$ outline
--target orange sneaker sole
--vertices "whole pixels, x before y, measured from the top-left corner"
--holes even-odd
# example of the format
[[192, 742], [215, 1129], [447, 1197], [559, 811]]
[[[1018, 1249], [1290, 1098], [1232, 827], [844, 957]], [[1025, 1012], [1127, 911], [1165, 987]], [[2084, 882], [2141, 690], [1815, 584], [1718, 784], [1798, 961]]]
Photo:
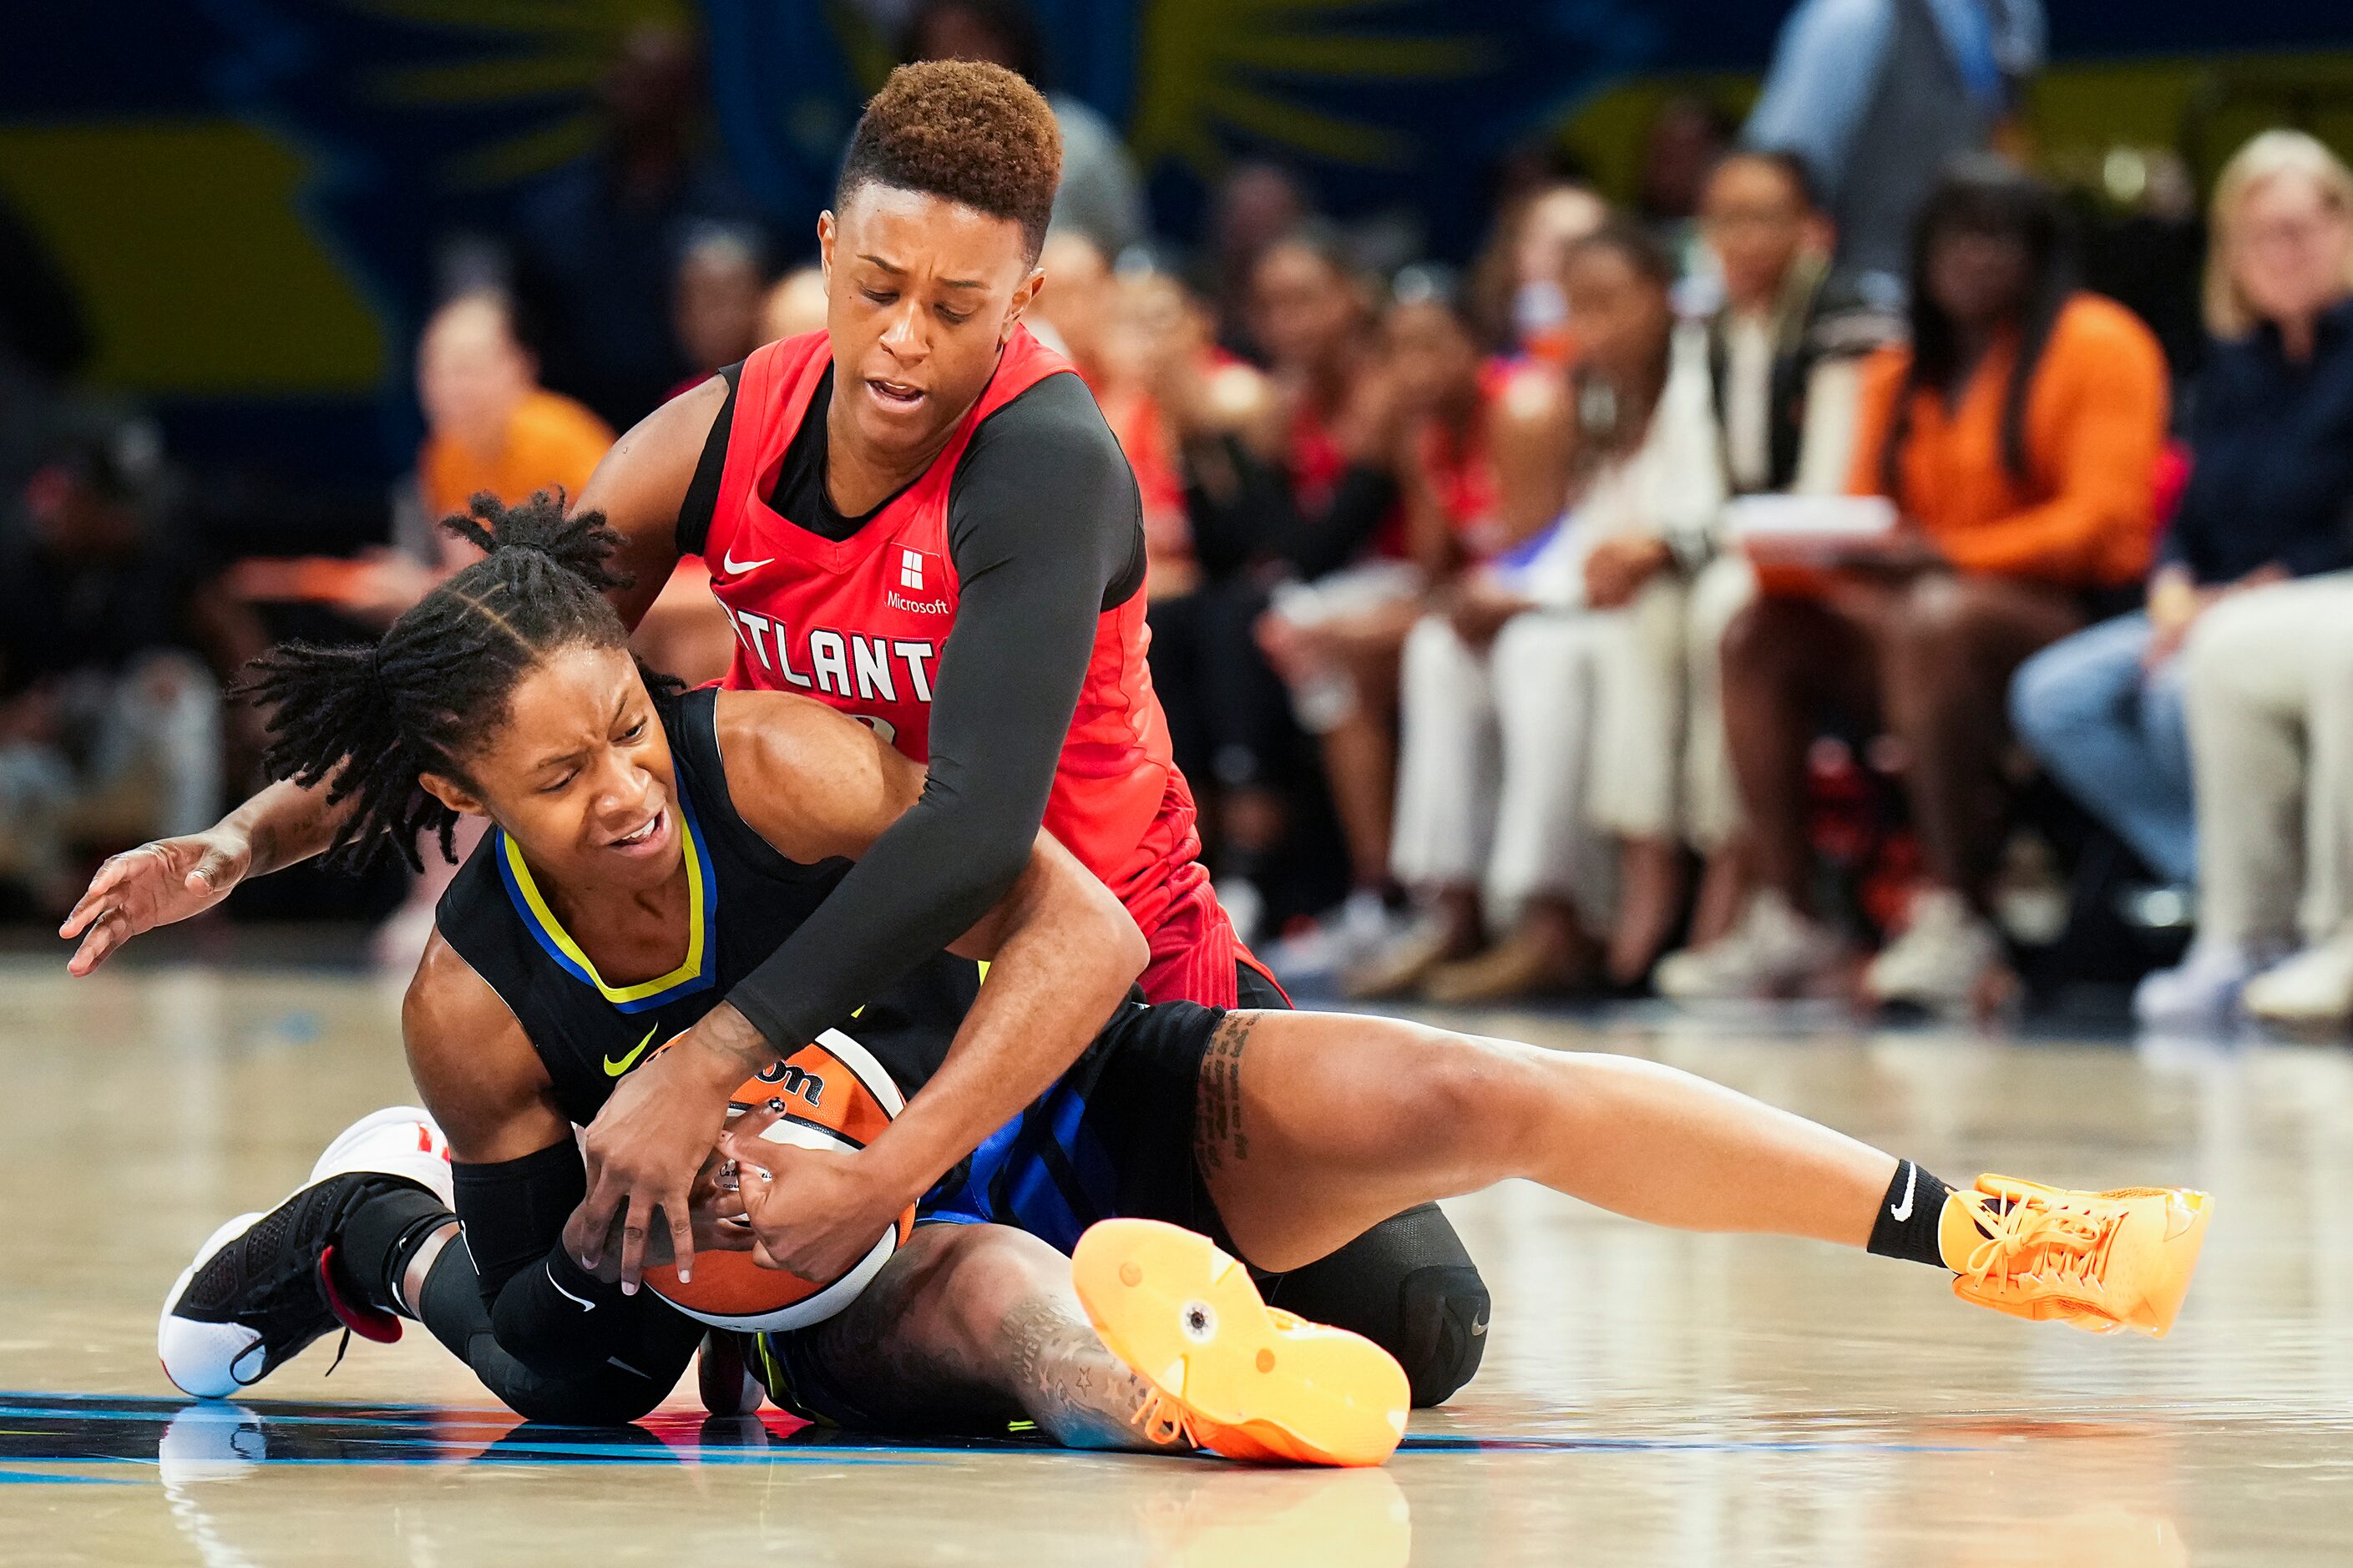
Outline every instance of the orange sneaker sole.
[[1072, 1258], [1074, 1285], [1092, 1321], [1115, 1356], [1191, 1416], [1196, 1439], [1227, 1458], [1338, 1466], [1379, 1466], [1396, 1450], [1406, 1427], [1410, 1401], [1408, 1379], [1391, 1354], [1361, 1335], [1302, 1321], [1267, 1307], [1245, 1268], [1198, 1234], [1155, 1221], [1125, 1219], [1101, 1222], [1082, 1235]]

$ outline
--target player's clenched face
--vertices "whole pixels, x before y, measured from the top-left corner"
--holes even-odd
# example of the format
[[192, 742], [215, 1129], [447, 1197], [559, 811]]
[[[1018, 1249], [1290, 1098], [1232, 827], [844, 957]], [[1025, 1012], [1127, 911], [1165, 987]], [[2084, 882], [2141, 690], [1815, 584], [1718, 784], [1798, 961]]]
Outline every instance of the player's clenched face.
[[628, 648], [575, 646], [556, 650], [519, 679], [512, 693], [506, 720], [463, 763], [470, 776], [465, 782], [427, 774], [424, 785], [454, 809], [490, 817], [517, 843], [536, 872], [559, 886], [628, 891], [657, 888], [679, 868], [682, 849], [671, 754], [651, 700]]
[[828, 284], [828, 327], [835, 372], [833, 407], [870, 453], [885, 458], [929, 456], [979, 396], [994, 371], [999, 353], [1044, 279], [1029, 253], [1020, 225], [935, 195], [869, 182], [854, 190], [839, 213], [822, 216], [818, 233]]

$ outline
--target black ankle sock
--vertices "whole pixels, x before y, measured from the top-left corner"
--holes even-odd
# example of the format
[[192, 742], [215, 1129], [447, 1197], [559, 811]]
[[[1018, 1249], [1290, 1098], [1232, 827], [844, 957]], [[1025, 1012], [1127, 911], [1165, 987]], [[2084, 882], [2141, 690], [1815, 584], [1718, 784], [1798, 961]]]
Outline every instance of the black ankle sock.
[[402, 1306], [397, 1283], [417, 1250], [434, 1232], [455, 1217], [437, 1195], [404, 1180], [364, 1203], [343, 1226], [336, 1243], [336, 1266], [343, 1280], [361, 1299], [378, 1309], [414, 1317], [415, 1310]]
[[1877, 1211], [1866, 1250], [1874, 1255], [1910, 1260], [1946, 1268], [1939, 1240], [1941, 1215], [1950, 1189], [1942, 1181], [1908, 1159], [1900, 1163]]

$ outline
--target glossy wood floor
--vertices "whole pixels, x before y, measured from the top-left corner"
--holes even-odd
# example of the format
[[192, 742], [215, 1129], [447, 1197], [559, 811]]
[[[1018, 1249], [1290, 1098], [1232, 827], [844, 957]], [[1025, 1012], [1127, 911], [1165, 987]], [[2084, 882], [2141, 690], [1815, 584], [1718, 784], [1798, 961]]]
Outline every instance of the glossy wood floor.
[[173, 1397], [153, 1358], [154, 1317], [167, 1283], [221, 1217], [277, 1202], [333, 1131], [371, 1108], [408, 1099], [393, 1033], [394, 995], [371, 982], [286, 972], [160, 968], [70, 984], [46, 964], [0, 965], [0, 1171], [10, 1209], [0, 1248], [0, 1562], [268, 1564], [327, 1562], [448, 1568], [484, 1563], [1200, 1564], [1681, 1563], [2141, 1565], [2353, 1562], [2353, 1058], [2330, 1047], [2014, 1044], [1922, 1034], [1869, 1036], [1764, 1018], [1595, 1029], [1490, 1016], [1479, 1026], [1564, 1046], [1652, 1054], [1840, 1125], [1963, 1182], [1988, 1168], [2074, 1184], [2196, 1184], [2220, 1195], [2201, 1276], [2171, 1340], [2098, 1339], [1962, 1308], [1932, 1271], [1800, 1244], [1655, 1233], [1517, 1185], [1451, 1206], [1497, 1297], [1484, 1373], [1448, 1410], [1418, 1415], [1407, 1448], [1382, 1472], [1256, 1474], [1217, 1462], [788, 1441], [783, 1424], [704, 1423], [688, 1390], [642, 1429], [585, 1435], [519, 1434], [424, 1333], [391, 1349], [359, 1342], [331, 1379], [323, 1343], [238, 1405], [190, 1406]]

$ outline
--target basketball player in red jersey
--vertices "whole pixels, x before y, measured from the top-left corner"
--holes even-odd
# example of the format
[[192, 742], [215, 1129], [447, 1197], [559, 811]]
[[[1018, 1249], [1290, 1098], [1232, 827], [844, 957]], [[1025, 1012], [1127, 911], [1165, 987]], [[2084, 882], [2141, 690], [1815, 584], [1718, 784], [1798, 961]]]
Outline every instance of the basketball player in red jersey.
[[[827, 331], [776, 343], [664, 405], [622, 437], [576, 501], [618, 531], [630, 587], [612, 596], [632, 626], [682, 553], [702, 553], [739, 642], [726, 684], [801, 692], [859, 717], [929, 768], [924, 796], [851, 870], [818, 912], [700, 1022], [624, 1079], [586, 1136], [590, 1194], [575, 1221], [581, 1252], [598, 1257], [617, 1226], [624, 1275], [632, 1279], [658, 1207], [682, 1258], [691, 1258], [686, 1194], [734, 1087], [785, 1048], [814, 1038], [977, 919], [1018, 875], [1040, 821], [1120, 897], [1153, 946], [1146, 994], [1213, 1005], [1282, 1005], [1282, 994], [1241, 951], [1198, 864], [1193, 809], [1144, 666], [1144, 552], [1134, 479], [1081, 380], [1020, 324], [1045, 278], [1035, 267], [1059, 172], [1059, 133], [1045, 100], [1012, 72], [975, 62], [902, 67], [866, 109], [818, 236], [828, 278]], [[1404, 1215], [1269, 1289], [1277, 1305], [1366, 1332], [1400, 1355], [1422, 1401], [1442, 1398], [1477, 1368], [1487, 1296], [1451, 1228], [1432, 1207]], [[131, 934], [206, 908], [242, 878], [322, 851], [342, 812], [323, 794], [279, 784], [204, 835], [148, 847], [108, 863], [64, 929], [86, 938], [71, 966], [84, 973]]]

